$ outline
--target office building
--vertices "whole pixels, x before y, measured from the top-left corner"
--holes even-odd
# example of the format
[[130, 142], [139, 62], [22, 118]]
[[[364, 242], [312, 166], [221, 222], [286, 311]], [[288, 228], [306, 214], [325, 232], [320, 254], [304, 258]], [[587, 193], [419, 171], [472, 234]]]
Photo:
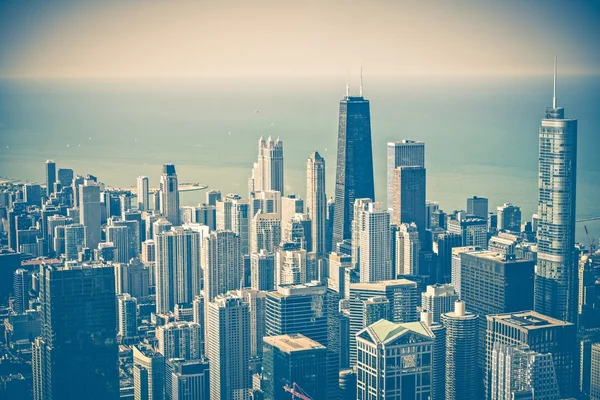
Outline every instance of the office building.
[[117, 295], [117, 300], [118, 308], [117, 306], [118, 320], [118, 334], [121, 338], [121, 340], [137, 336], [137, 300], [126, 293]]
[[431, 400], [441, 400], [445, 399], [446, 365], [446, 328], [439, 322], [432, 322], [433, 315], [428, 311], [421, 311], [421, 323], [427, 326], [435, 336], [432, 351], [431, 366], [432, 364], [431, 385]]
[[279, 137], [274, 141], [270, 136], [266, 141], [261, 137], [258, 143], [258, 160], [254, 164], [251, 177], [249, 181], [249, 192], [270, 191], [277, 191], [284, 195], [284, 173], [283, 142]]
[[251, 222], [249, 200], [233, 199], [231, 202], [231, 230], [240, 237], [240, 251], [245, 255], [249, 254], [250, 240], [250, 224]]
[[86, 228], [82, 225], [78, 224], [69, 225], [64, 227], [65, 258], [67, 261], [72, 260], [77, 260], [78, 254], [85, 246], [85, 242], [86, 234], [85, 235]]
[[250, 248], [250, 253], [256, 253], [263, 249], [270, 253], [274, 252], [281, 242], [281, 223], [280, 216], [275, 213], [263, 213], [260, 209], [253, 218], [251, 223]]
[[462, 239], [461, 244], [463, 246], [474, 246], [486, 249], [488, 244], [487, 229], [487, 219], [471, 215], [464, 215], [459, 212], [447, 220], [447, 229], [448, 233], [456, 234], [460, 235]]
[[291, 195], [281, 197], [281, 228], [282, 232], [290, 231], [292, 218], [297, 214], [304, 214], [304, 201], [300, 198], [294, 194], [289, 194]]
[[221, 193], [220, 191], [215, 189], [210, 189], [206, 194], [206, 204], [210, 206], [216, 206], [217, 201], [221, 201]]
[[92, 181], [86, 180], [83, 185], [79, 185], [80, 205], [80, 223], [85, 226], [85, 246], [93, 250], [97, 248], [101, 240], [101, 219], [100, 196], [100, 186], [96, 183]]
[[174, 226], [180, 225], [179, 216], [179, 198], [178, 179], [174, 164], [164, 164], [162, 174], [160, 180], [160, 211], [164, 218]]
[[251, 387], [251, 381], [248, 361], [250, 357], [250, 336], [247, 332], [250, 321], [249, 305], [241, 298], [230, 294], [218, 295], [208, 306], [207, 320], [208, 330], [208, 341], [207, 352], [211, 367], [210, 382], [210, 399], [215, 400], [241, 400], [248, 399]]
[[426, 291], [421, 294], [421, 309], [428, 312], [432, 323], [441, 323], [441, 315], [453, 311], [455, 303], [459, 298], [452, 284], [436, 284], [434, 285], [428, 285]]
[[359, 96], [351, 96], [347, 86], [346, 95], [340, 102], [339, 113], [338, 144], [336, 168], [335, 198], [333, 228], [333, 246], [351, 237], [351, 224], [354, 218], [354, 205], [356, 199], [367, 198], [375, 200], [373, 169], [373, 160], [369, 101], [362, 96], [362, 89]]
[[322, 372], [326, 370], [327, 350], [325, 346], [301, 334], [284, 335], [264, 337], [264, 353], [262, 379], [262, 385], [264, 393], [264, 399], [272, 399], [271, 400], [288, 398], [289, 395], [284, 388], [292, 389], [295, 384], [305, 395], [314, 400], [326, 399], [326, 374]]
[[600, 400], [600, 342], [599, 342], [592, 345], [591, 365], [590, 384], [590, 400]]
[[326, 253], [326, 230], [327, 208], [326, 186], [325, 167], [325, 160], [318, 152], [314, 152], [307, 160], [307, 183], [306, 206], [306, 212], [312, 222], [311, 230], [313, 251], [316, 253], [317, 259], [322, 259]]
[[195, 208], [195, 222], [208, 226], [211, 231], [216, 229], [216, 207], [213, 205], [201, 204]]
[[125, 226], [118, 226], [110, 225], [106, 227], [106, 234], [107, 242], [111, 242], [116, 250], [115, 261], [122, 263], [127, 263], [129, 260], [129, 227]]
[[488, 215], [488, 199], [482, 197], [474, 196], [467, 199], [467, 211], [466, 209], [467, 214], [482, 218], [487, 219]]
[[392, 280], [368, 283], [349, 283], [350, 328], [350, 365], [356, 365], [356, 334], [367, 326], [365, 322], [366, 318], [364, 314], [364, 303], [371, 298], [383, 296], [388, 299], [390, 310], [390, 321], [398, 323], [417, 321], [417, 308], [419, 300], [417, 294], [417, 283], [404, 279]]
[[[47, 220], [47, 232], [48, 254], [50, 256], [55, 256], [57, 257], [64, 253], [64, 241], [62, 247], [59, 246], [61, 251], [59, 254], [55, 245], [56, 231], [56, 227], [61, 226], [69, 225], [73, 223], [73, 219], [59, 215], [51, 215]], [[64, 227], [63, 230], [63, 234], [62, 238], [64, 239]]]
[[539, 129], [539, 199], [538, 210], [539, 220], [537, 229], [538, 247], [535, 287], [534, 309], [539, 313], [570, 322], [576, 322], [577, 295], [576, 284], [577, 267], [574, 248], [575, 240], [576, 194], [577, 148], [577, 119], [565, 119], [564, 109], [556, 105], [556, 62], [555, 65], [553, 106], [546, 109], [546, 114]]
[[127, 263], [115, 263], [116, 288], [117, 294], [121, 294], [126, 293], [137, 299], [141, 299], [146, 298], [149, 294], [150, 270], [140, 259], [132, 259]]
[[267, 253], [264, 249], [257, 253], [253, 253], [250, 255], [251, 277], [251, 288], [258, 290], [270, 291], [274, 289], [275, 277], [275, 257], [273, 253]]
[[406, 139], [398, 142], [387, 142], [387, 186], [387, 206], [389, 211], [391, 211], [394, 197], [394, 175], [397, 167], [416, 167], [425, 168], [425, 146], [424, 142], [410, 140]]
[[375, 282], [394, 278], [394, 272], [392, 268], [390, 218], [389, 214], [381, 203], [371, 201], [370, 199], [357, 199], [354, 208], [354, 216], [352, 238], [352, 253], [353, 261], [360, 272], [360, 278], [361, 282]]
[[149, 181], [148, 177], [144, 176], [139, 176], [137, 179], [137, 206], [138, 210], [142, 211], [146, 211], [150, 210], [149, 185]]
[[188, 360], [195, 360], [201, 358], [203, 351], [201, 340], [202, 336], [200, 324], [193, 322], [183, 321], [181, 322], [170, 322], [156, 328], [156, 337], [158, 341], [158, 348], [160, 353], [164, 355], [166, 360], [173, 358], [182, 358]]
[[40, 185], [36, 184], [28, 183], [23, 186], [23, 199], [29, 206], [33, 206], [42, 207], [42, 200], [41, 195], [42, 197], [41, 189]]
[[357, 369], [357, 399], [361, 400], [378, 399], [429, 399], [431, 394], [431, 385], [433, 348], [435, 336], [426, 324], [421, 322], [403, 323], [396, 323], [385, 320], [380, 320], [357, 333], [356, 337], [358, 354]]
[[577, 324], [580, 329], [589, 329], [600, 328], [600, 282], [597, 283], [593, 257], [585, 255], [580, 258], [578, 269], [578, 304], [577, 311], [578, 315]]
[[210, 235], [204, 238], [202, 250], [202, 268], [204, 275], [204, 292], [206, 300], [206, 304], [218, 295], [239, 288], [244, 276], [243, 272], [242, 257], [240, 250], [240, 237], [231, 231], [212, 231]]
[[393, 172], [393, 179], [391, 211], [391, 223], [399, 227], [403, 223], [415, 223], [418, 229], [420, 240], [425, 241], [426, 217], [426, 169], [418, 166], [402, 166], [396, 168]]
[[117, 326], [114, 273], [112, 265], [85, 265], [59, 266], [44, 265], [40, 266], [40, 290], [42, 325], [42, 335], [34, 342], [32, 350], [33, 387], [34, 399], [72, 399], [76, 398], [119, 399], [118, 349], [116, 340]]
[[318, 279], [317, 262], [315, 253], [308, 253], [303, 249], [298, 249], [293, 246], [288, 246], [288, 244], [284, 244], [275, 252], [275, 282], [276, 286], [286, 284], [300, 284], [312, 281]]
[[249, 308], [249, 324], [247, 327], [249, 331], [250, 343], [250, 359], [261, 359], [263, 354], [263, 348], [262, 339], [265, 335], [266, 307], [266, 293], [268, 292], [252, 289], [242, 289], [229, 292], [230, 295], [238, 297], [248, 304]]
[[338, 292], [342, 298], [349, 298], [349, 286], [346, 285], [346, 278], [347, 270], [353, 268], [352, 260], [351, 256], [336, 252], [330, 252], [327, 262], [328, 269], [327, 273], [328, 281], [328, 286], [334, 285], [338, 288]]
[[474, 399], [478, 398], [478, 388], [480, 380], [478, 365], [478, 331], [479, 327], [478, 316], [465, 310], [465, 303], [457, 300], [454, 311], [442, 315], [441, 319], [446, 331], [446, 382], [445, 399], [451, 400]]
[[502, 206], [497, 206], [497, 230], [501, 231], [520, 232], [521, 230], [521, 212], [520, 207], [514, 205], [510, 203], [506, 203]]
[[46, 163], [46, 197], [49, 198], [54, 191], [54, 185], [56, 181], [56, 166], [55, 162], [51, 160], [47, 160]]
[[491, 386], [491, 372], [492, 352], [495, 343], [510, 345], [516, 345], [529, 346], [530, 350], [544, 354], [551, 352], [558, 383], [560, 399], [575, 395], [576, 326], [574, 324], [543, 315], [533, 311], [522, 311], [520, 312], [492, 315], [487, 315], [486, 350], [486, 378], [484, 382], [486, 393], [489, 397]]
[[17, 314], [21, 314], [25, 312], [29, 307], [29, 289], [31, 286], [32, 280], [31, 273], [24, 269], [20, 268], [14, 271], [13, 280], [13, 296], [14, 298], [12, 307], [13, 311]]
[[72, 169], [64, 168], [59, 168], [57, 174], [58, 181], [62, 186], [63, 188], [72, 185], [73, 177], [74, 177], [74, 173]]
[[508, 400], [528, 398], [533, 399], [559, 399], [559, 394], [556, 374], [551, 353], [542, 354], [531, 350], [526, 346], [511, 346], [495, 342], [493, 346], [491, 360], [491, 381], [490, 400]]
[[186, 360], [177, 358], [168, 360], [166, 367], [166, 399], [171, 400], [210, 400], [210, 363], [206, 360]]
[[201, 234], [192, 230], [177, 227], [168, 232], [158, 234], [156, 238], [156, 263], [155, 272], [157, 313], [166, 313], [173, 310], [176, 303], [191, 303], [194, 297], [200, 294], [202, 276], [201, 265]]
[[160, 400], [165, 398], [165, 356], [153, 349], [153, 347], [147, 344], [137, 344], [132, 346], [133, 356], [133, 370], [134, 392], [134, 399], [147, 400]]
[[384, 296], [378, 296], [370, 298], [363, 302], [363, 309], [364, 323], [366, 327], [382, 319], [390, 320], [390, 301]]
[[419, 232], [417, 226], [413, 223], [402, 223], [398, 228], [394, 239], [396, 242], [396, 264], [395, 276], [402, 275], [420, 275], [420, 265], [421, 243], [419, 239]]

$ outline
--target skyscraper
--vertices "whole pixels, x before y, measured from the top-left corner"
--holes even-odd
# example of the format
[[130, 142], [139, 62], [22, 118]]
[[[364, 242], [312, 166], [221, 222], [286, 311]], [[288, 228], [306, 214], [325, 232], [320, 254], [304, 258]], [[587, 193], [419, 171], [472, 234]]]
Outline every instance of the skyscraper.
[[85, 244], [85, 234], [86, 228], [82, 225], [78, 224], [74, 224], [65, 226], [64, 230], [65, 238], [64, 236], [65, 250], [65, 260], [77, 260], [78, 253], [81, 251]]
[[121, 338], [121, 340], [137, 336], [137, 300], [126, 293], [117, 295], [118, 313], [118, 334]]
[[396, 260], [395, 264], [396, 268], [394, 277], [401, 275], [420, 275], [419, 259], [421, 248], [421, 243], [419, 239], [419, 234], [418, 227], [413, 223], [402, 223], [398, 228], [394, 240], [396, 240]]
[[116, 257], [114, 261], [121, 263], [127, 263], [129, 260], [129, 227], [125, 226], [110, 226], [110, 225], [106, 227], [106, 235], [107, 241], [113, 244], [116, 250]]
[[465, 303], [461, 301], [457, 301], [453, 312], [442, 314], [442, 322], [446, 330], [446, 400], [452, 400], [473, 399], [480, 398], [477, 396], [479, 380], [477, 359], [478, 355], [478, 316], [472, 313], [465, 311]]
[[393, 178], [391, 212], [392, 217], [391, 223], [398, 226], [402, 223], [416, 223], [419, 233], [419, 237], [422, 242], [425, 240], [426, 218], [426, 169], [418, 166], [402, 166], [392, 170]]
[[113, 266], [100, 265], [79, 265], [60, 267], [42, 265], [40, 269], [40, 294], [42, 314], [42, 335], [34, 342], [32, 355], [34, 390], [34, 399], [66, 399], [70, 398], [107, 399], [119, 399], [118, 345], [116, 340], [117, 324], [115, 286]]
[[590, 400], [600, 400], [600, 342], [592, 345], [590, 384]]
[[210, 206], [215, 206], [217, 202], [221, 200], [221, 193], [220, 191], [215, 189], [210, 189], [206, 194], [206, 204]]
[[176, 303], [191, 303], [194, 297], [200, 293], [202, 275], [201, 266], [201, 233], [178, 227], [170, 231], [158, 234], [156, 238], [156, 304], [158, 313], [166, 313], [173, 310]]
[[340, 101], [339, 114], [338, 140], [336, 174], [333, 238], [333, 246], [351, 237], [351, 224], [354, 217], [354, 204], [356, 199], [363, 198], [369, 198], [375, 200], [371, 130], [369, 101], [362, 96], [362, 82], [359, 96], [351, 96], [348, 85], [346, 89], [346, 96]]
[[58, 180], [63, 187], [71, 186], [73, 179], [74, 174], [72, 169], [64, 168], [60, 168], [59, 170], [58, 168], [57, 176]]
[[326, 228], [327, 206], [325, 170], [325, 159], [320, 156], [318, 152], [314, 152], [307, 160], [307, 183], [306, 206], [306, 211], [312, 222], [312, 241], [313, 251], [316, 253], [317, 259], [323, 258], [326, 252]]
[[390, 219], [389, 214], [380, 202], [373, 202], [369, 199], [357, 199], [354, 206], [354, 216], [352, 238], [352, 254], [354, 263], [359, 269], [361, 282], [374, 282], [392, 279], [395, 277], [392, 267], [391, 252], [391, 242]]
[[18, 314], [21, 314], [25, 312], [25, 310], [29, 309], [29, 289], [31, 286], [31, 276], [30, 272], [24, 269], [19, 268], [14, 272], [13, 279], [13, 294], [14, 298], [13, 305], [13, 311]]
[[97, 248], [101, 240], [101, 218], [100, 195], [100, 186], [96, 183], [87, 179], [79, 188], [80, 202], [80, 223], [85, 226], [85, 246], [93, 250]]
[[251, 381], [248, 363], [250, 356], [250, 336], [247, 331], [250, 321], [249, 305], [240, 297], [230, 294], [224, 294], [216, 297], [208, 306], [207, 323], [209, 331], [208, 340], [208, 355], [211, 370], [210, 379], [210, 399], [215, 400], [248, 400], [251, 386]]
[[202, 330], [200, 324], [193, 322], [181, 321], [183, 322], [171, 322], [165, 325], [156, 328], [156, 337], [158, 341], [158, 348], [160, 353], [164, 355], [166, 360], [173, 358], [182, 358], [188, 360], [192, 360], [199, 359], [203, 353], [202, 342]]
[[558, 382], [560, 398], [566, 398], [574, 395], [575, 391], [574, 367], [576, 356], [576, 328], [574, 324], [543, 315], [533, 311], [522, 311], [522, 312], [491, 315], [487, 315], [486, 348], [486, 373], [484, 382], [486, 389], [486, 399], [490, 398], [492, 371], [491, 367], [492, 359], [492, 352], [495, 343], [510, 345], [516, 345], [529, 346], [530, 350], [544, 354], [551, 353]]
[[264, 213], [260, 210], [252, 219], [250, 231], [250, 253], [256, 253], [263, 249], [269, 252], [274, 252], [281, 242], [281, 223], [280, 216], [275, 213]]
[[261, 137], [258, 143], [258, 159], [253, 167], [252, 176], [249, 181], [249, 192], [268, 191], [279, 191], [283, 196], [284, 192], [284, 172], [283, 149], [283, 142], [279, 137], [274, 141], [270, 136], [266, 141]]
[[139, 176], [137, 179], [137, 206], [138, 210], [142, 211], [146, 211], [150, 209], [149, 190], [149, 181], [148, 177], [144, 176]]
[[165, 385], [165, 356], [154, 350], [152, 346], [147, 344], [138, 344], [133, 346], [133, 363], [134, 399], [147, 400], [159, 400], [164, 399]]
[[510, 203], [506, 203], [502, 206], [497, 206], [497, 230], [504, 230], [514, 232], [521, 232], [521, 212], [520, 207], [514, 205]]
[[537, 232], [538, 244], [534, 307], [536, 311], [555, 318], [571, 322], [576, 322], [577, 291], [576, 286], [577, 266], [574, 247], [575, 239], [577, 149], [577, 120], [564, 118], [564, 108], [556, 106], [556, 59], [555, 62], [553, 106], [546, 109], [546, 114], [539, 129], [539, 198], [538, 211], [539, 219]]
[[387, 207], [391, 212], [394, 195], [394, 172], [397, 167], [405, 167], [414, 166], [422, 168], [425, 168], [425, 146], [424, 142], [409, 140], [404, 140], [397, 142], [387, 142]]
[[421, 294], [421, 309], [428, 312], [432, 323], [437, 323], [441, 322], [441, 315], [453, 311], [455, 303], [458, 299], [458, 296], [452, 284], [436, 284], [427, 286], [427, 290]]
[[174, 164], [165, 164], [163, 167], [163, 171], [160, 180], [160, 211], [163, 215], [171, 224], [175, 226], [179, 225], [179, 201], [178, 180]]
[[53, 192], [54, 194], [54, 185], [56, 181], [56, 166], [55, 162], [51, 160], [47, 160], [46, 163], [46, 196], [49, 197]]
[[327, 352], [325, 346], [300, 334], [284, 335], [264, 337], [263, 379], [264, 399], [274, 400], [290, 397], [283, 388], [287, 385], [290, 389], [294, 383], [299, 386], [303, 392], [315, 400], [326, 399], [326, 375], [322, 372], [326, 370], [326, 360]]
[[487, 219], [488, 215], [488, 199], [482, 197], [474, 196], [467, 199], [467, 214], [473, 215], [478, 217]]
[[252, 253], [250, 257], [251, 273], [251, 285], [252, 289], [269, 291], [273, 290], [275, 279], [275, 258], [273, 253], [267, 253], [266, 250], [262, 250], [258, 253]]
[[186, 360], [180, 359], [170, 359], [166, 365], [166, 398], [170, 400], [210, 400], [210, 366], [208, 360]]
[[202, 250], [202, 269], [204, 273], [204, 291], [206, 304], [218, 295], [239, 288], [243, 278], [243, 273], [242, 256], [240, 250], [240, 238], [231, 231], [212, 231], [210, 235], [204, 238]]

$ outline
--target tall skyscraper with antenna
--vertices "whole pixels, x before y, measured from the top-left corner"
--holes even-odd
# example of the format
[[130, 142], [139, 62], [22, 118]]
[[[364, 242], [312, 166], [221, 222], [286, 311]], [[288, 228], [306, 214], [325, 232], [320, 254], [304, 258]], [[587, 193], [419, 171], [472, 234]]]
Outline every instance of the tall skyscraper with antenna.
[[165, 164], [163, 167], [163, 171], [160, 180], [160, 211], [167, 220], [174, 226], [179, 225], [179, 201], [178, 180], [174, 164]]
[[539, 219], [537, 232], [538, 238], [538, 252], [535, 285], [534, 309], [539, 313], [570, 322], [576, 322], [577, 289], [576, 291], [577, 269], [575, 250], [576, 173], [577, 167], [577, 120], [564, 118], [564, 108], [557, 106], [556, 95], [556, 59], [555, 57], [554, 72], [554, 93], [552, 107], [546, 108], [546, 114], [539, 129], [539, 177], [538, 184], [539, 196], [538, 211]]
[[351, 223], [353, 219], [354, 201], [360, 198], [369, 198], [375, 201], [374, 184], [372, 146], [370, 116], [370, 102], [363, 97], [362, 74], [361, 70], [361, 80], [359, 96], [350, 96], [349, 84], [346, 85], [346, 96], [340, 101], [336, 174], [333, 238], [333, 245], [351, 238]]

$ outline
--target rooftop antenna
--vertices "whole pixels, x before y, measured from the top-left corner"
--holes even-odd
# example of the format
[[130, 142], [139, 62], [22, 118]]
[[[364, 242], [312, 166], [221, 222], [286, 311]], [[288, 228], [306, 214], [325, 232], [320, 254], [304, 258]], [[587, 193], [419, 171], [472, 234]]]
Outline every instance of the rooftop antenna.
[[347, 70], [346, 79], [346, 97], [349, 97], [350, 95], [349, 77], [349, 72]]
[[556, 91], [557, 73], [557, 56], [555, 56], [554, 61], [554, 79], [553, 98], [553, 108], [556, 108]]
[[362, 72], [362, 67], [361, 65], [360, 72], [360, 97], [364, 96], [363, 95], [363, 89]]

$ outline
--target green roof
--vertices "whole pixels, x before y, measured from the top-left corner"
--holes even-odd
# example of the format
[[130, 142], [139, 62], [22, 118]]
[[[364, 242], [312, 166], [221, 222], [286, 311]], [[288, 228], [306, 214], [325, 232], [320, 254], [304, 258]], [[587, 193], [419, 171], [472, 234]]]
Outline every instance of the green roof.
[[407, 329], [402, 325], [391, 322], [384, 319], [381, 319], [373, 324], [369, 327], [381, 342], [384, 342], [402, 332]]

